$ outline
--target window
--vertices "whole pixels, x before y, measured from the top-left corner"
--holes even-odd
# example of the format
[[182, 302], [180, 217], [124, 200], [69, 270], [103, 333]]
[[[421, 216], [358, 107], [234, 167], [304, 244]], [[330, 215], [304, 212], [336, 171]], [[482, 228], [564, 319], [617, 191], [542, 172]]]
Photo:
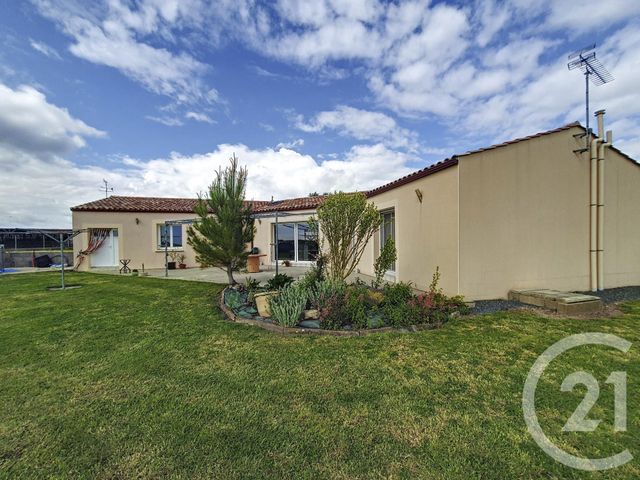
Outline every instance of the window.
[[307, 262], [314, 261], [318, 253], [318, 246], [307, 222], [301, 222], [299, 223], [279, 223], [273, 226], [273, 234], [274, 244], [276, 244], [278, 261], [288, 260], [294, 262]]
[[[380, 229], [380, 247], [381, 249], [389, 238], [393, 239], [395, 242], [395, 215], [394, 210], [389, 210], [381, 212], [382, 222]], [[396, 267], [395, 262], [391, 265], [390, 271], [395, 272]]]
[[182, 248], [183, 244], [182, 239], [182, 225], [158, 225], [157, 236], [157, 246], [160, 248], [165, 248], [165, 246], [169, 248]]

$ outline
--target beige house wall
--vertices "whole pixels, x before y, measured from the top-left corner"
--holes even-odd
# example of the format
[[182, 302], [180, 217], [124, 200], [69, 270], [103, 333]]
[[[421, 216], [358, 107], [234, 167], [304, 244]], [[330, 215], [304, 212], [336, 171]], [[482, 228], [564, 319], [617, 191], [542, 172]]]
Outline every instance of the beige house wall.
[[506, 298], [509, 290], [515, 288], [546, 288], [564, 290], [589, 290], [589, 198], [590, 172], [587, 154], [575, 154], [574, 150], [584, 145], [584, 139], [577, 140], [572, 136], [583, 131], [576, 128], [493, 149], [460, 158], [460, 292], [470, 299]]
[[[415, 288], [425, 290], [429, 284], [437, 266], [441, 273], [440, 285], [447, 295], [458, 295], [458, 167], [454, 166], [370, 198], [371, 202], [381, 211], [393, 208], [395, 212], [395, 240], [397, 255], [395, 281], [413, 282]], [[374, 275], [373, 264], [379, 253], [380, 243], [379, 235], [377, 233], [367, 246], [358, 267], [360, 272], [367, 275]], [[423, 198], [421, 203], [416, 193], [416, 189], [421, 190]]]
[[[72, 214], [73, 230], [92, 228], [111, 228], [118, 229], [118, 255], [120, 259], [131, 259], [130, 268], [140, 269], [144, 262], [145, 269], [156, 268], [164, 268], [165, 251], [157, 245], [157, 226], [168, 220], [194, 219], [195, 214], [109, 212], [75, 211]], [[186, 225], [182, 225], [183, 239], [183, 247], [169, 250], [175, 250], [185, 254], [185, 262], [188, 267], [198, 266], [195, 259], [195, 253], [186, 243]], [[88, 247], [89, 236], [87, 232], [83, 232], [74, 238], [74, 258], [77, 258], [78, 253]], [[87, 255], [78, 269], [86, 271], [91, 269], [91, 255]]]
[[605, 208], [604, 221], [605, 225], [604, 234], [604, 287], [609, 288], [633, 285], [640, 285], [640, 167], [614, 150], [605, 149]]

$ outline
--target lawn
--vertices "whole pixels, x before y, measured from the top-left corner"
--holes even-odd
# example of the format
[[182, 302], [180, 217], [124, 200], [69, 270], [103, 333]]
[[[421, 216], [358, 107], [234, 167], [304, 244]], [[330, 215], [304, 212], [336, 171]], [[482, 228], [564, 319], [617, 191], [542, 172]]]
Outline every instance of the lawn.
[[[433, 332], [377, 334], [359, 338], [280, 336], [260, 329], [226, 322], [215, 305], [221, 287], [203, 283], [71, 273], [67, 281], [84, 284], [80, 289], [50, 292], [44, 287], [57, 284], [56, 274], [7, 275], [0, 278], [0, 477], [112, 478], [116, 477], [249, 478], [640, 478], [640, 457], [615, 470], [591, 474], [567, 468], [543, 454], [529, 435], [522, 416], [521, 393], [528, 370], [540, 352], [570, 333], [611, 332], [635, 343], [628, 354], [597, 346], [572, 349], [550, 366], [539, 384], [537, 404], [541, 426], [559, 446], [579, 456], [608, 456], [626, 448], [640, 456], [640, 399], [637, 386], [640, 375], [640, 302], [625, 304], [620, 318], [597, 320], [548, 319], [524, 312], [460, 318]], [[600, 399], [588, 416], [604, 420], [593, 433], [558, 433], [585, 394], [582, 385], [571, 393], [559, 391], [565, 375], [579, 369], [591, 372], [600, 381]], [[628, 432], [613, 432], [613, 387], [603, 382], [612, 370], [628, 371]]]

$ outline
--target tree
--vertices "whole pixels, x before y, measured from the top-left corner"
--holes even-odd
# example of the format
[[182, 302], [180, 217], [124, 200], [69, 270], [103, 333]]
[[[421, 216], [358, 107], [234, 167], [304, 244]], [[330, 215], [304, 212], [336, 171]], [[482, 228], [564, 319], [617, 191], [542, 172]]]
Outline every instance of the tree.
[[335, 280], [344, 280], [354, 271], [362, 256], [365, 247], [372, 236], [381, 224], [381, 217], [376, 207], [368, 201], [363, 193], [344, 193], [340, 192], [328, 196], [322, 205], [318, 208], [317, 219], [309, 219], [313, 230], [319, 233], [321, 251], [326, 247], [326, 256], [323, 257], [325, 261], [327, 276]]
[[234, 153], [230, 160], [230, 164], [226, 169], [219, 168], [213, 181], [209, 187], [209, 194], [206, 199], [200, 194], [195, 211], [199, 218], [187, 231], [188, 237], [187, 241], [196, 253], [196, 260], [204, 265], [219, 267], [227, 272], [229, 284], [236, 284], [232, 272], [245, 264], [249, 253], [246, 247], [253, 239], [255, 231], [254, 222], [251, 216], [251, 206], [244, 201], [248, 170], [239, 166], [237, 158]]

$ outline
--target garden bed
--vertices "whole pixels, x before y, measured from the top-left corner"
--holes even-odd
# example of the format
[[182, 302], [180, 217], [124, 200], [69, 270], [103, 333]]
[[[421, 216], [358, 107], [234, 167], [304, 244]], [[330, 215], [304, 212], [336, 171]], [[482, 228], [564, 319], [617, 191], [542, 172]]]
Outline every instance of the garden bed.
[[440, 327], [452, 317], [466, 312], [467, 308], [461, 298], [444, 296], [437, 286], [437, 278], [429, 292], [416, 295], [409, 284], [400, 283], [386, 286], [382, 289], [376, 289], [361, 283], [347, 284], [343, 282], [308, 278], [295, 281], [282, 275], [262, 286], [250, 279], [246, 285], [236, 285], [225, 288], [220, 297], [220, 307], [230, 321], [258, 326], [270, 331], [286, 334], [306, 334], [344, 336], [360, 336], [378, 332], [399, 331], [404, 332], [428, 330]]
[[343, 336], [362, 336], [371, 334], [396, 331], [403, 332], [414, 332], [434, 329], [438, 327], [428, 324], [410, 325], [406, 327], [393, 327], [389, 326], [377, 328], [338, 330], [334, 330], [319, 328], [313, 328], [297, 326], [295, 327], [285, 327], [277, 324], [271, 318], [261, 317], [257, 315], [248, 316], [237, 313], [225, 303], [225, 296], [230, 287], [226, 287], [220, 296], [219, 306], [229, 320], [239, 323], [256, 326], [274, 332], [284, 334], [303, 334], [320, 335]]

